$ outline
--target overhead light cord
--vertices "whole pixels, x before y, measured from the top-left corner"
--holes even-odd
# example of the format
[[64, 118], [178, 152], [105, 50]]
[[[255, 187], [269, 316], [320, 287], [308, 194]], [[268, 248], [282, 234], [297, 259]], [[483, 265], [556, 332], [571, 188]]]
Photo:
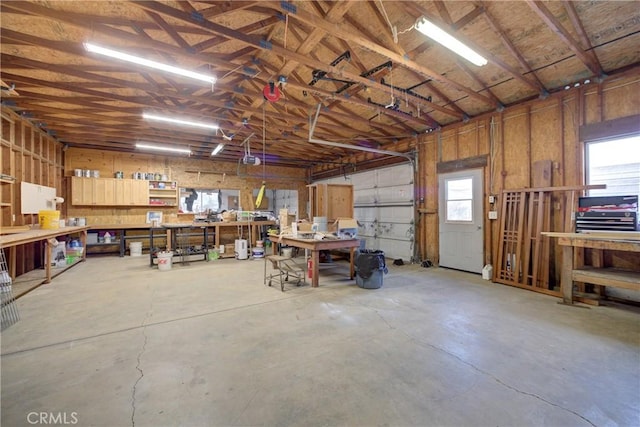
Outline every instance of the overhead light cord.
[[265, 161], [266, 139], [266, 123], [265, 108], [266, 100], [262, 103], [263, 111], [263, 136], [262, 140], [263, 152], [262, 160], [263, 166], [263, 178], [262, 183], [255, 201], [255, 209], [257, 210], [261, 204], [263, 199], [266, 187], [266, 168]]
[[266, 164], [265, 160], [266, 140], [266, 125], [265, 106], [266, 102], [263, 102], [263, 136], [262, 140], [263, 150], [263, 157], [262, 161], [263, 165], [263, 185], [266, 180]]
[[393, 38], [393, 39], [396, 44], [398, 43], [397, 34], [397, 27], [392, 25], [392, 24], [389, 18], [383, 3], [382, 0], [378, 0], [378, 3], [379, 1], [381, 7], [382, 13], [386, 21], [390, 28]]

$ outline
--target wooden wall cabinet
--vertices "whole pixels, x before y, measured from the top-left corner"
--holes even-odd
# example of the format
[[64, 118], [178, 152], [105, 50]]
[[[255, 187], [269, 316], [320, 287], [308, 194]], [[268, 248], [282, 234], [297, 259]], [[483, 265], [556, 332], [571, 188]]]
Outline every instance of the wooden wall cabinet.
[[148, 201], [149, 191], [147, 182], [143, 180], [125, 179], [115, 179], [115, 205], [123, 205], [144, 206], [148, 205]]
[[129, 206], [133, 205], [142, 206], [147, 206], [149, 203], [148, 197], [149, 193], [147, 181], [129, 179], [99, 178], [72, 177], [71, 188], [71, 205], [111, 206]]
[[339, 218], [353, 218], [354, 214], [354, 207], [353, 186], [350, 184], [335, 184], [319, 183], [317, 184], [308, 185], [309, 190], [310, 210], [310, 220], [312, 221], [314, 217], [327, 217], [328, 221], [332, 222]]

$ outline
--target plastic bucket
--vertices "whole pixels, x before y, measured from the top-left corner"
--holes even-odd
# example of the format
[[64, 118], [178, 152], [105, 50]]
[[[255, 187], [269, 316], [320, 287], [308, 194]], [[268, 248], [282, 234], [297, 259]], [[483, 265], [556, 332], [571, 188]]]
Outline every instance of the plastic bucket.
[[130, 242], [129, 246], [130, 252], [130, 256], [134, 257], [137, 256], [142, 256], [142, 242]]
[[59, 229], [60, 223], [60, 211], [48, 210], [41, 210], [38, 215], [39, 219], [39, 223], [41, 228], [51, 230]]
[[172, 267], [172, 258], [173, 254], [170, 250], [169, 252], [159, 252], [157, 253], [158, 265], [158, 269], [163, 271], [170, 270]]
[[263, 258], [264, 256], [264, 248], [262, 247], [254, 247], [252, 250], [252, 254], [254, 258]]
[[283, 256], [287, 258], [292, 258], [292, 254], [293, 248], [289, 247], [287, 248], [283, 248], [281, 249], [282, 253], [282, 257]]

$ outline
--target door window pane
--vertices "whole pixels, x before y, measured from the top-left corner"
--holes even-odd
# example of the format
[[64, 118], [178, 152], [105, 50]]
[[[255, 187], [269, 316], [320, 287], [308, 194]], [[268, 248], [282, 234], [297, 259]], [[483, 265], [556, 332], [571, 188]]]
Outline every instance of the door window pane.
[[446, 180], [446, 221], [467, 222], [473, 222], [473, 178], [465, 178], [463, 179]]
[[463, 200], [461, 201], [447, 201], [447, 221], [472, 221], [472, 200]]

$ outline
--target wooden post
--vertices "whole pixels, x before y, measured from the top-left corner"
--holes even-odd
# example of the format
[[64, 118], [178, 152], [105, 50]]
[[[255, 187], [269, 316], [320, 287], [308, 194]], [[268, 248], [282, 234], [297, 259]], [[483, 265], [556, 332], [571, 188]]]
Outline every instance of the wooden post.
[[562, 259], [561, 282], [561, 291], [564, 303], [571, 305], [573, 302], [573, 282], [572, 278], [573, 262], [573, 246], [562, 246]]

